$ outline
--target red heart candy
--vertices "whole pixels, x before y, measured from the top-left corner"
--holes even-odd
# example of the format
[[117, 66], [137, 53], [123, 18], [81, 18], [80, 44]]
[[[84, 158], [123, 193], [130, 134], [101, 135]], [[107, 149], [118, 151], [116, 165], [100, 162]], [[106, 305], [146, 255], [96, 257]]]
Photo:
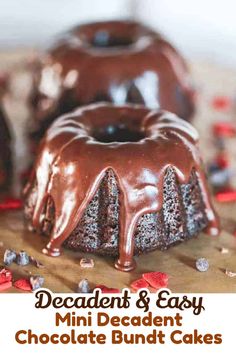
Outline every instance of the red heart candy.
[[94, 288], [96, 289], [100, 289], [102, 293], [120, 293], [120, 290], [115, 288], [110, 288], [104, 285], [98, 285]]
[[133, 281], [130, 286], [132, 289], [137, 290], [145, 288], [148, 288], [149, 286], [148, 282], [145, 279], [141, 278], [140, 279]]
[[32, 291], [32, 288], [29, 280], [24, 278], [23, 278], [21, 279], [20, 279], [14, 282], [14, 284], [13, 284], [15, 288], [17, 288], [21, 290], [28, 291]]
[[236, 135], [236, 128], [234, 124], [230, 122], [215, 122], [213, 125], [213, 132], [216, 136], [221, 137], [232, 137]]
[[9, 270], [5, 268], [3, 268], [0, 272], [0, 284], [6, 283], [7, 282], [11, 282], [12, 280], [12, 272]]
[[3, 291], [4, 291], [12, 287], [12, 282], [10, 281], [2, 283], [0, 285], [0, 292]]
[[158, 272], [151, 272], [149, 273], [144, 273], [142, 276], [144, 280], [148, 282], [150, 286], [156, 289], [158, 289], [163, 288], [168, 286], [168, 280], [169, 278], [167, 274], [166, 273]]
[[232, 103], [232, 99], [231, 101], [230, 97], [224, 96], [215, 96], [212, 101], [212, 105], [215, 110], [222, 111], [228, 110], [231, 107]]

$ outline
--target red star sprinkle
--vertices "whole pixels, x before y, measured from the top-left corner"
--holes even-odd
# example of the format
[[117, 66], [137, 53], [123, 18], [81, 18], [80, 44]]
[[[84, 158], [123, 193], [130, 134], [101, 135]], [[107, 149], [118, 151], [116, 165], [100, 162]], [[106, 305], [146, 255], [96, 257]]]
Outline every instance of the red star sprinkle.
[[236, 134], [236, 126], [230, 122], [217, 122], [213, 124], [213, 133], [218, 136], [221, 137], [234, 137]]
[[231, 106], [232, 105], [232, 101], [230, 97], [226, 96], [215, 96], [212, 101], [212, 106], [215, 110], [222, 111], [228, 110]]

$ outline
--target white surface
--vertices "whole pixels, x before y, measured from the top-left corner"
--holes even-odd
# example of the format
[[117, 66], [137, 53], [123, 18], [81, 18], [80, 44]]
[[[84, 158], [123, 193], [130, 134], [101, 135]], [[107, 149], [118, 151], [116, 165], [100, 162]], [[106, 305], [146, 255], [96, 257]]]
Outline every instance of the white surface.
[[106, 19], [121, 18], [126, 18], [130, 16], [131, 8], [130, 6], [131, 0], [0, 0], [0, 46], [11, 47], [22, 45], [27, 45], [44, 46], [47, 41], [56, 34], [80, 22]]
[[0, 46], [9, 47], [24, 45], [45, 46], [54, 35], [79, 22], [107, 19], [135, 17], [141, 20], [162, 32], [176, 44], [187, 57], [206, 59], [235, 67], [236, 63], [236, 23], [235, 19], [236, 9], [236, 0], [111, 0], [0, 0]]
[[232, 66], [236, 66], [236, 0], [199, 0], [195, 1], [191, 0], [136, 0], [136, 14], [139, 19], [150, 25], [154, 28], [159, 29], [178, 46], [187, 57], [198, 57]]

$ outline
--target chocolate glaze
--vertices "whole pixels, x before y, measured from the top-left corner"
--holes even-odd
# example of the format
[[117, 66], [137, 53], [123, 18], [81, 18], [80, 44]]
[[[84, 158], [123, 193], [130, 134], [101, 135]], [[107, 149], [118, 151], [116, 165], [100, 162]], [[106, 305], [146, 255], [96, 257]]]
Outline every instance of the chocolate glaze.
[[35, 85], [32, 98], [35, 120], [32, 134], [33, 138], [40, 139], [51, 122], [60, 115], [67, 112], [81, 105], [103, 101], [113, 102], [118, 105], [122, 105], [128, 102], [131, 103], [142, 104], [149, 108], [161, 108], [175, 113], [185, 119], [189, 120], [194, 111], [194, 93], [186, 63], [179, 53], [161, 36], [145, 26], [135, 22], [125, 21], [109, 21], [88, 24], [79, 26], [66, 33], [49, 51], [47, 56], [43, 60], [43, 66], [39, 73], [35, 73]]
[[[97, 104], [78, 109], [74, 113], [63, 116], [54, 122], [41, 143], [40, 150], [31, 179], [25, 189], [26, 197], [36, 178], [37, 194], [32, 224], [35, 229], [40, 229], [40, 218], [46, 201], [48, 197], [52, 198], [55, 206], [55, 222], [50, 240], [44, 252], [52, 256], [58, 256], [61, 251], [61, 246], [77, 225], [89, 203], [97, 191], [106, 171], [110, 169], [114, 172], [118, 182], [120, 191], [119, 257], [116, 263], [116, 268], [126, 271], [133, 269], [135, 264], [133, 259], [134, 233], [139, 217], [147, 213], [156, 213], [162, 208], [163, 198], [163, 182], [165, 173], [168, 167], [172, 166], [176, 173], [179, 183], [183, 184], [189, 180], [191, 172], [194, 169], [198, 178], [205, 207], [206, 216], [208, 220], [207, 233], [217, 235], [219, 230], [219, 224], [210, 200], [202, 167], [202, 163], [197, 145], [198, 135], [195, 129], [188, 123], [173, 114], [162, 111], [151, 111], [140, 106], [127, 105], [122, 107], [117, 107], [110, 104]], [[121, 131], [125, 131], [132, 135], [130, 141], [116, 141], [115, 135]], [[115, 141], [109, 141], [112, 134]]]

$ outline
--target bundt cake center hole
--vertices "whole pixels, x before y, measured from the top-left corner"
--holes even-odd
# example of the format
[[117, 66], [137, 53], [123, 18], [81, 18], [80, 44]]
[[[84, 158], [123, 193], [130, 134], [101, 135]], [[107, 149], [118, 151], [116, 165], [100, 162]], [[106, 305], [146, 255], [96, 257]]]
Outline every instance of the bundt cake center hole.
[[105, 128], [95, 130], [92, 135], [97, 141], [105, 143], [118, 142], [137, 142], [145, 138], [145, 135], [141, 132], [137, 130], [133, 129], [133, 130], [126, 126], [120, 126], [110, 125]]
[[91, 41], [91, 45], [94, 47], [103, 48], [122, 47], [124, 47], [132, 45], [134, 41], [133, 42], [132, 38], [121, 36], [114, 36], [110, 34], [106, 31], [102, 31], [102, 30], [96, 32]]

